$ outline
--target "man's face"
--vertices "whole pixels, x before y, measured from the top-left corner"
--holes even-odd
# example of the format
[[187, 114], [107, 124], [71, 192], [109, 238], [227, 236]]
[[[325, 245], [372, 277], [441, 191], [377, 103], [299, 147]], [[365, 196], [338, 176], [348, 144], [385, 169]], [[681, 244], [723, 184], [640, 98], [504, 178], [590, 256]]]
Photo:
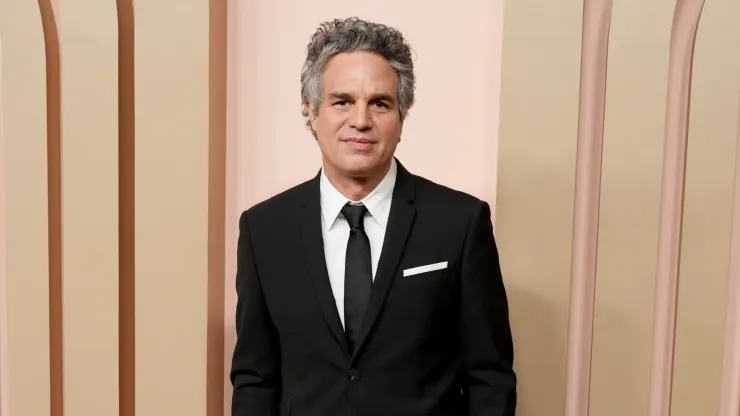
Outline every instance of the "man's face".
[[325, 67], [322, 80], [322, 102], [317, 114], [309, 109], [311, 124], [316, 134], [327, 170], [332, 170], [339, 174], [354, 177], [366, 177], [388, 168], [403, 130], [398, 105], [396, 72], [382, 56], [368, 52], [352, 52], [339, 54], [332, 58]]

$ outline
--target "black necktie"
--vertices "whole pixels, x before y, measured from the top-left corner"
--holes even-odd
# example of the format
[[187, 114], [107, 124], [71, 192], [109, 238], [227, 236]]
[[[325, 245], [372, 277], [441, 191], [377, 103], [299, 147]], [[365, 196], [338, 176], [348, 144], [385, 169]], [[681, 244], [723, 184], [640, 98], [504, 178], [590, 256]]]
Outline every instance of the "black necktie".
[[342, 209], [342, 213], [349, 223], [350, 231], [346, 252], [345, 273], [345, 291], [344, 302], [345, 330], [350, 346], [350, 350], [354, 350], [354, 346], [357, 340], [362, 320], [370, 295], [372, 284], [372, 269], [370, 243], [364, 229], [364, 219], [367, 209], [364, 205], [353, 205], [347, 204]]

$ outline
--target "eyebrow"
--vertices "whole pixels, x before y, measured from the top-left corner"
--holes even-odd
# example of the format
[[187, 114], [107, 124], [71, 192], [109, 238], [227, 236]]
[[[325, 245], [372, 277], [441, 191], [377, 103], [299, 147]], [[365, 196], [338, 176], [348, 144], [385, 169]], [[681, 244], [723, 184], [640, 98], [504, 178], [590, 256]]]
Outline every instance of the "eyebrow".
[[[371, 102], [376, 101], [387, 101], [393, 103], [396, 101], [390, 94], [378, 93], [380, 94], [373, 94], [370, 99]], [[342, 100], [347, 100], [349, 101], [355, 99], [351, 94], [342, 92], [331, 92], [330, 97]]]

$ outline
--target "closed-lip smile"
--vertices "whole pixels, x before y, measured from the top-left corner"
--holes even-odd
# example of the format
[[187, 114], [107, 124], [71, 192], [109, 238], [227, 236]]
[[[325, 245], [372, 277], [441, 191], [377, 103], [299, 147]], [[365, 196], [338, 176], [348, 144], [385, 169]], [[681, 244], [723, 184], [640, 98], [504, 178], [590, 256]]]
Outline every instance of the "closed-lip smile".
[[347, 142], [362, 143], [376, 143], [377, 141], [373, 139], [356, 137], [348, 137], [341, 140]]

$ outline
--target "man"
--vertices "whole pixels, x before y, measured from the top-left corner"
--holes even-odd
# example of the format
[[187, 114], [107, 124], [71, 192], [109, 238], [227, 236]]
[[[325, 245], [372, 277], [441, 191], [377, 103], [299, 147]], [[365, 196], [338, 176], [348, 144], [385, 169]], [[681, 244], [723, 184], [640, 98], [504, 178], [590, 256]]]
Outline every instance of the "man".
[[394, 156], [405, 118], [414, 100], [414, 76], [410, 49], [400, 33], [388, 27], [352, 18], [324, 23], [312, 37], [302, 75], [302, 101], [308, 125], [322, 152], [322, 169], [314, 178], [246, 210], [240, 218], [237, 273], [237, 340], [232, 360], [233, 416], [421, 416], [514, 416], [517, 397], [507, 299], [501, 275], [488, 203], [411, 174]]

